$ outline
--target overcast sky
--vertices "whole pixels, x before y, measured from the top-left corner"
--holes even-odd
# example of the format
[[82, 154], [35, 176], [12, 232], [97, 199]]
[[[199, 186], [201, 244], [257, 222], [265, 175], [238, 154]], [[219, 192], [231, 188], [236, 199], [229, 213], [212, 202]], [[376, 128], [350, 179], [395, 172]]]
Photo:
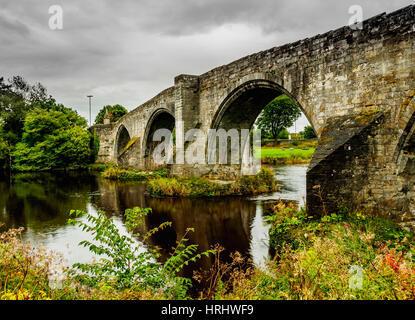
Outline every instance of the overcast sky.
[[[349, 6], [356, 4], [362, 6], [364, 19], [383, 12], [391, 12], [414, 2], [407, 0], [256, 0], [124, 0], [113, 1], [57, 0], [0, 0], [0, 76], [8, 78], [14, 75], [20, 75], [30, 82], [41, 82], [60, 103], [77, 110], [80, 114], [88, 119], [88, 103], [86, 95], [93, 94], [92, 120], [103, 105], [121, 104], [131, 110], [173, 84], [174, 76], [181, 74], [200, 74], [249, 54], [302, 39], [346, 25], [350, 19]], [[49, 8], [53, 5], [60, 5], [63, 10], [63, 30], [53, 30], [49, 29]], [[306, 122], [302, 119], [297, 122], [297, 132]]]

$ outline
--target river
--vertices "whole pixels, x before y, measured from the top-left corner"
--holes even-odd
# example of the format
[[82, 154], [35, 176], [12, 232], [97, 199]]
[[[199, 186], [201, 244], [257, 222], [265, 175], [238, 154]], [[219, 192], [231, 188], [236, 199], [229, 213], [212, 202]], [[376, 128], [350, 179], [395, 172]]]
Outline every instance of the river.
[[[23, 238], [35, 244], [40, 243], [46, 248], [63, 254], [65, 264], [70, 265], [76, 262], [91, 262], [94, 257], [88, 250], [78, 245], [81, 240], [90, 239], [88, 235], [76, 227], [67, 224], [68, 214], [71, 209], [85, 210], [92, 213], [102, 209], [108, 217], [112, 217], [122, 232], [126, 232], [123, 217], [125, 209], [135, 207], [152, 208], [152, 213], [145, 218], [144, 229], [148, 230], [157, 226], [166, 221], [172, 221], [172, 228], [168, 228], [152, 236], [151, 241], [139, 245], [161, 247], [163, 251], [162, 259], [166, 259], [168, 250], [184, 235], [186, 228], [191, 227], [195, 228], [195, 232], [189, 235], [189, 242], [198, 244], [201, 251], [209, 249], [213, 244], [219, 244], [226, 249], [226, 253], [237, 251], [252, 259], [256, 265], [261, 266], [267, 258], [269, 253], [268, 227], [264, 223], [263, 211], [265, 205], [271, 200], [282, 199], [298, 201], [299, 205], [303, 205], [306, 192], [305, 181], [307, 165], [294, 165], [274, 168], [277, 180], [281, 182], [280, 192], [247, 198], [238, 197], [198, 199], [183, 198], [179, 199], [161, 199], [148, 196], [145, 192], [145, 185], [140, 183], [123, 183], [102, 180], [99, 175], [86, 172], [50, 173], [21, 173], [0, 178], [0, 221], [6, 225], [1, 229], [24, 227]], [[208, 259], [202, 259], [195, 268], [208, 268], [212, 262]]]

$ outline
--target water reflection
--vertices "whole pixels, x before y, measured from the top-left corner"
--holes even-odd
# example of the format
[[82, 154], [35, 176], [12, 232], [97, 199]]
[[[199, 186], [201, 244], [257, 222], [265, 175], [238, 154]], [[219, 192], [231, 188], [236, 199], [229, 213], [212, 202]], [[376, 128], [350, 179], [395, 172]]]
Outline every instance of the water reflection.
[[[204, 199], [161, 199], [149, 197], [145, 191], [145, 184], [123, 183], [103, 181], [99, 176], [85, 172], [18, 174], [8, 177], [0, 177], [0, 220], [8, 228], [25, 227], [24, 237], [38, 243], [42, 243], [45, 247], [63, 253], [69, 265], [75, 262], [89, 262], [94, 258], [88, 250], [77, 245], [80, 241], [89, 238], [86, 234], [75, 227], [66, 224], [70, 209], [86, 210], [91, 213], [102, 210], [110, 217], [114, 218], [116, 225], [125, 232], [123, 213], [126, 209], [136, 206], [153, 208], [153, 212], [146, 217], [142, 233], [167, 221], [171, 221], [174, 226], [155, 234], [147, 245], [162, 247], [162, 258], [166, 259], [170, 248], [174, 246], [177, 240], [182, 238], [189, 227], [195, 228], [195, 232], [189, 234], [189, 242], [198, 244], [200, 250], [204, 251], [217, 243], [226, 248], [227, 252], [238, 251], [252, 258], [257, 265], [263, 264], [268, 256], [268, 227], [264, 224], [263, 211], [263, 200], [276, 199], [280, 197], [301, 202], [305, 195], [305, 178], [306, 166], [291, 166], [276, 169], [277, 178], [283, 182], [281, 191], [272, 195], [256, 197], [252, 199], [234, 198]], [[198, 265], [190, 268], [209, 267], [212, 261], [203, 258]], [[192, 275], [188, 269], [185, 275]]]
[[262, 203], [258, 201], [256, 204], [256, 213], [253, 221], [251, 225], [251, 235], [250, 248], [249, 252], [252, 259], [256, 266], [260, 268], [264, 268], [265, 263], [268, 259], [269, 253], [269, 230], [270, 226], [266, 222], [263, 215], [263, 207]]
[[272, 200], [280, 198], [286, 200], [296, 201], [300, 207], [304, 206], [305, 202], [306, 194], [306, 172], [309, 165], [303, 164], [298, 165], [282, 166], [273, 168], [275, 175], [276, 179], [280, 182], [280, 190], [270, 195], [263, 195], [254, 197], [251, 199], [260, 200]]
[[[169, 198], [165, 199], [149, 197], [145, 193], [145, 185], [140, 184], [99, 181], [100, 196], [93, 196], [92, 201], [99, 209], [116, 214], [122, 213], [125, 209], [137, 206], [145, 208], [152, 208], [152, 213], [146, 217], [143, 232], [156, 227], [166, 221], [172, 221], [172, 228], [168, 228], [157, 233], [150, 238], [151, 245], [163, 248], [162, 258], [166, 259], [169, 251], [185, 234], [187, 228], [194, 228], [195, 232], [188, 234], [189, 243], [198, 244], [200, 251], [209, 250], [214, 244], [219, 244], [229, 251], [238, 251], [244, 254], [249, 254], [250, 242], [250, 227], [256, 214], [256, 206], [255, 202], [240, 198], [202, 199], [193, 199], [187, 198], [175, 199]], [[199, 263], [199, 267], [207, 267], [212, 262], [208, 259], [204, 259]]]

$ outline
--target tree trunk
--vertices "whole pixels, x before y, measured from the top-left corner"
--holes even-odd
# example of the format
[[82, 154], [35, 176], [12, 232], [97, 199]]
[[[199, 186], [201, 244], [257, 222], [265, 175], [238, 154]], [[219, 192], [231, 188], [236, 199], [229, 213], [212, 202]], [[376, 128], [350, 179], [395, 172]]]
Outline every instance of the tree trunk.
[[276, 147], [280, 145], [280, 141], [278, 140], [278, 136], [277, 138], [274, 138], [273, 146]]

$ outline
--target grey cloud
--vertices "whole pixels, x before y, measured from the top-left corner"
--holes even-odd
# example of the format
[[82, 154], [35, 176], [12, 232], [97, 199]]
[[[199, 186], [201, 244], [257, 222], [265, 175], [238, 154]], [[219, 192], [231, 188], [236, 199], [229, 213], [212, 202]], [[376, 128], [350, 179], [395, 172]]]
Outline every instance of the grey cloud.
[[339, 27], [347, 24], [349, 17], [348, 8], [355, 4], [361, 5], [366, 18], [379, 13], [396, 9], [411, 3], [411, 1], [403, 0], [388, 1], [354, 0], [335, 1], [319, 0], [263, 0], [259, 1], [251, 0], [161, 0], [155, 1], [151, 0], [137, 1], [107, 2], [114, 13], [124, 12], [127, 19], [132, 19], [138, 27], [145, 31], [170, 35], [186, 35], [206, 32], [223, 24], [236, 23], [247, 24], [260, 27], [265, 33], [308, 28], [309, 31], [322, 30], [327, 27], [332, 28]]
[[[93, 105], [98, 109], [101, 105], [122, 103], [130, 110], [172, 84], [174, 76], [181, 73], [199, 74], [248, 54], [331, 30], [347, 24], [349, 18], [348, 7], [353, 4], [361, 4], [365, 18], [386, 11], [391, 11], [413, 3], [409, 0], [346, 0], [342, 1], [304, 0], [103, 0], [44, 0], [40, 1], [24, 0], [0, 0], [0, 76], [22, 75], [32, 82], [42, 82], [58, 101], [79, 110], [82, 115], [87, 115], [87, 102], [85, 95], [94, 93]], [[54, 31], [48, 29], [48, 7], [55, 4], [62, 5], [64, 16], [64, 30]], [[243, 26], [226, 30], [222, 27], [230, 25]]]
[[7, 34], [7, 37], [14, 36], [18, 36], [25, 37], [29, 35], [30, 31], [28, 27], [23, 23], [18, 20], [7, 15], [7, 13], [0, 11], [0, 27], [1, 33], [3, 36], [0, 35], [0, 39], [3, 38], [7, 38], [5, 37]]

